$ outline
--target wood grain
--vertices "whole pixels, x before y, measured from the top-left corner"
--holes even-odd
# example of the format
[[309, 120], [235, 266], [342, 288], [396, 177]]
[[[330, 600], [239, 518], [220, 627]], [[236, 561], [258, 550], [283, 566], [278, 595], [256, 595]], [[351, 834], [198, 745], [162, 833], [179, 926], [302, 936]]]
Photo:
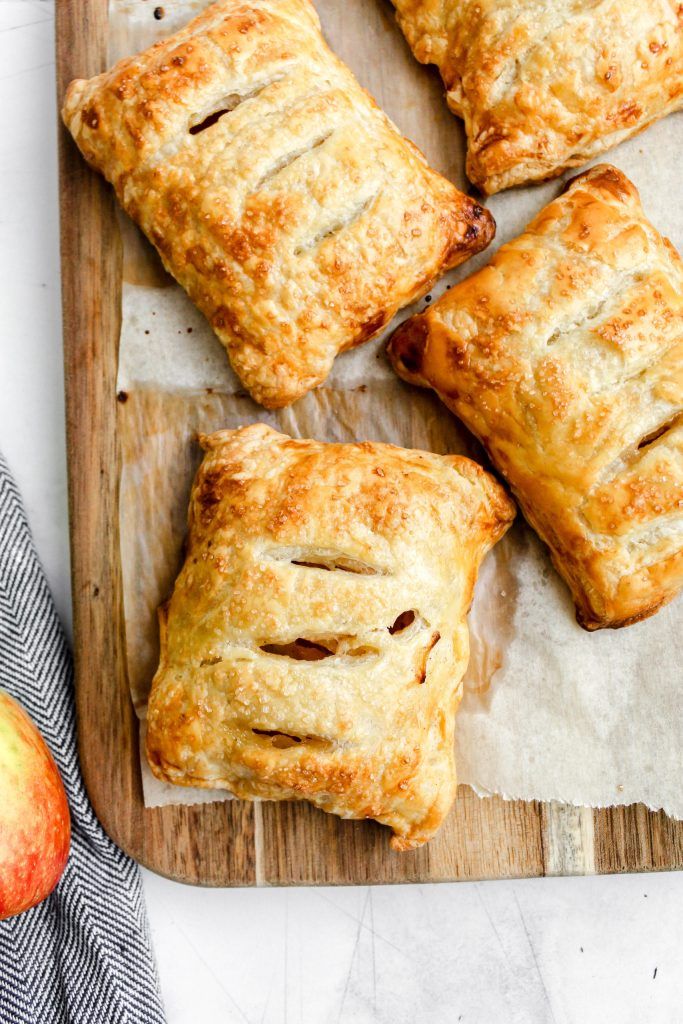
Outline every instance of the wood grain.
[[[175, 807], [149, 811], [142, 805], [136, 719], [131, 705], [126, 669], [118, 527], [118, 482], [119, 450], [116, 427], [116, 378], [120, 317], [121, 246], [111, 191], [83, 162], [63, 127], [60, 132], [60, 200], [65, 376], [77, 710], [81, 763], [86, 785], [96, 813], [113, 839], [136, 859], [170, 878], [206, 884], [253, 884], [255, 880], [254, 808], [239, 802], [194, 807]], [[57, 6], [57, 89], [60, 100], [71, 78], [98, 73], [106, 64], [107, 0], [63, 0]]]
[[[175, 411], [158, 396], [136, 397], [123, 410], [115, 395], [120, 322], [121, 244], [111, 191], [84, 164], [64, 129], [60, 133], [62, 276], [77, 704], [81, 762], [88, 792], [102, 824], [123, 849], [151, 869], [178, 880], [207, 885], [371, 883], [519, 877], [532, 875], [663, 869], [683, 866], [683, 824], [639, 806], [596, 810], [478, 798], [467, 787], [460, 787], [459, 797], [441, 833], [425, 848], [405, 855], [390, 853], [386, 830], [370, 823], [345, 822], [302, 804], [248, 804], [238, 801], [189, 807], [144, 808], [141, 793], [137, 723], [130, 697], [123, 605], [119, 526], [119, 474], [122, 444], [144, 444], [151, 433], [173, 423]], [[61, 0], [57, 5], [57, 84], [59, 100], [72, 77], [96, 74], [107, 65], [107, 0]], [[217, 397], [199, 411], [206, 416], [220, 413], [221, 400]], [[387, 21], [387, 5], [380, 0], [377, 16]]]

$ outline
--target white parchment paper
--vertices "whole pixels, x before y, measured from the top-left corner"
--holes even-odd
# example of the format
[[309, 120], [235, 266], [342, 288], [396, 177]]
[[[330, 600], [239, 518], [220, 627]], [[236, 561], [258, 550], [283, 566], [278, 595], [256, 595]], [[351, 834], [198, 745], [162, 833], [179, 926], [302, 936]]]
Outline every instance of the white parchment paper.
[[[577, 626], [570, 597], [533, 532], [520, 520], [483, 566], [470, 619], [472, 654], [457, 726], [458, 777], [481, 793], [600, 806], [638, 802], [683, 818], [683, 600], [679, 598], [652, 619], [625, 629], [588, 634]], [[186, 455], [198, 425], [231, 426], [262, 419], [293, 434], [331, 440], [375, 439], [441, 450], [476, 452], [471, 440], [443, 406], [397, 382], [383, 356], [383, 338], [339, 358], [326, 387], [279, 414], [268, 414], [244, 398], [221, 345], [181, 290], [166, 276], [135, 228], [122, 218], [124, 242], [123, 313], [118, 388], [125, 393], [154, 392], [188, 399], [178, 409], [194, 409], [193, 396], [221, 395], [199, 413], [179, 412], [173, 435], [146, 439], [144, 420], [138, 424], [142, 443], [123, 458], [121, 496], [122, 554], [129, 654], [134, 699], [142, 720], [155, 652], [154, 605], [164, 597], [178, 560], [193, 456]], [[414, 62], [385, 0], [317, 0], [327, 38], [402, 130], [424, 150], [433, 165], [465, 189], [463, 126], [446, 108], [437, 74]], [[683, 208], [679, 181], [683, 159], [683, 115], [673, 115], [606, 155], [636, 183], [651, 221], [683, 249]], [[166, 4], [164, 20], [157, 21], [147, 0], [111, 0], [111, 59], [138, 50], [184, 22], [202, 2]], [[500, 243], [517, 235], [531, 217], [563, 187], [561, 181], [495, 195], [488, 203], [499, 225], [494, 245], [434, 287], [432, 301], [452, 281], [467, 275], [487, 261]], [[181, 789], [158, 783], [143, 764], [144, 801], [149, 805], [225, 798], [225, 794]], [[146, 478], [170, 505], [166, 522], [141, 521]]]

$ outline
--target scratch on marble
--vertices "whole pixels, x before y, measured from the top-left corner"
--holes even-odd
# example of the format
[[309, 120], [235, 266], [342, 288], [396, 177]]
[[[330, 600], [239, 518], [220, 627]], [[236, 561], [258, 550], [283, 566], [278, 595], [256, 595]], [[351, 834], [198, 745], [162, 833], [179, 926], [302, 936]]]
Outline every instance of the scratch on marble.
[[[376, 968], [376, 939], [374, 927], [374, 907], [372, 893], [372, 889], [369, 889], [370, 923], [371, 942], [372, 952], [372, 966], [373, 988], [373, 1013], [377, 1011], [377, 991]], [[656, 967], [655, 969], [655, 977], [656, 975]]]
[[316, 892], [316, 896], [326, 902], [336, 910], [366, 930], [372, 932], [374, 937], [387, 945], [407, 959], [409, 959], [408, 955], [398, 946], [393, 943], [381, 934], [375, 931], [373, 927], [369, 926], [355, 916], [338, 905], [320, 892]]
[[39, 65], [21, 69], [8, 75], [0, 76], [0, 82], [9, 80], [18, 76], [31, 73], [35, 71], [50, 67], [54, 67], [55, 63], [54, 60]]
[[520, 904], [516, 893], [513, 888], [512, 893], [520, 918], [535, 967], [543, 992], [545, 1001], [547, 1005], [553, 1024], [557, 1024], [553, 1011], [549, 996], [536, 954]]
[[475, 883], [475, 889], [480, 903], [483, 908], [495, 936], [507, 963], [511, 968], [513, 967], [508, 953], [502, 941], [501, 937], [491, 914], [482, 896], [479, 883]]
[[43, 24], [49, 24], [53, 18], [49, 17], [23, 23], [17, 25], [13, 25], [0, 29], [0, 34], [4, 34], [24, 29]]
[[283, 998], [284, 1018], [284, 1024], [287, 1024], [288, 1016], [288, 1007], [287, 1003], [288, 985], [288, 915], [289, 893], [285, 893], [285, 900], [284, 925], [284, 976], [283, 980], [284, 988]]
[[299, 973], [299, 1024], [304, 1024], [304, 959], [302, 947], [302, 938], [300, 930], [298, 936]]
[[192, 949], [197, 957], [224, 993], [232, 1005], [246, 1024], [252, 1024], [249, 1018], [237, 1003], [234, 998], [211, 967], [200, 953], [196, 946], [182, 926], [176, 921], [174, 923], [178, 930], [184, 937], [188, 944]]
[[273, 987], [273, 978], [271, 975], [271, 980], [269, 986], [262, 1014], [260, 1020], [259, 1024], [264, 1024], [269, 1006]]
[[368, 887], [360, 919], [357, 930], [346, 979], [339, 1010], [337, 1021], [340, 1024], [352, 973], [353, 967], [358, 949], [366, 912], [370, 898], [371, 889]]

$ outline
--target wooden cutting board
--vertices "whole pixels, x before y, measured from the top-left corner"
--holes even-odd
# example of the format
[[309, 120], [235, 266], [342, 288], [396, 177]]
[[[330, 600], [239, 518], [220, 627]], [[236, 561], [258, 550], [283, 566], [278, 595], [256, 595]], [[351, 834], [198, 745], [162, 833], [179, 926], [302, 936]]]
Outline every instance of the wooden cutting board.
[[[406, 855], [390, 852], [387, 831], [372, 823], [344, 822], [302, 804], [251, 804], [240, 801], [147, 809], [142, 802], [137, 724], [128, 684], [119, 535], [120, 404], [116, 392], [122, 269], [121, 242], [111, 189], [88, 169], [64, 129], [60, 129], [62, 276], [77, 705], [80, 755], [87, 788], [100, 821], [121, 847], [147, 867], [180, 881], [210, 885], [319, 884], [457, 880], [677, 868], [683, 866], [683, 824], [639, 805], [602, 810], [478, 797], [465, 786], [439, 836], [428, 846]], [[107, 0], [61, 0], [57, 5], [57, 85], [59, 102], [70, 79], [90, 76], [105, 69], [108, 37]], [[162, 426], [160, 418], [173, 416], [165, 402], [134, 395], [128, 412], [152, 432]], [[338, 0], [338, 4], [377, 4], [387, 32], [396, 32], [390, 5], [383, 0]]]

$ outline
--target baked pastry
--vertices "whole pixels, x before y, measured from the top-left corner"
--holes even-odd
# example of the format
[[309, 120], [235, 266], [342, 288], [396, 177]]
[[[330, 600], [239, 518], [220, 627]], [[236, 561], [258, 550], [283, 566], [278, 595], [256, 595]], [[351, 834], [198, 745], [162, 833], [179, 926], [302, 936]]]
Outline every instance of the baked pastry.
[[679, 255], [645, 218], [635, 186], [616, 168], [600, 164], [573, 180], [565, 193], [541, 211], [519, 238], [501, 248], [488, 266], [453, 288], [425, 313], [407, 320], [393, 336], [388, 350], [396, 370], [407, 380], [434, 388], [443, 400], [480, 439], [514, 491], [528, 520], [550, 548], [554, 563], [571, 588], [581, 624], [589, 629], [623, 626], [651, 615], [683, 585], [683, 269]]
[[325, 379], [337, 353], [370, 339], [390, 321], [397, 309], [424, 293], [434, 279], [487, 245], [496, 229], [490, 214], [429, 167], [421, 153], [402, 136], [323, 40], [316, 12], [309, 0], [225, 0], [208, 8], [175, 35], [89, 81], [78, 80], [69, 85], [62, 117], [88, 162], [112, 183], [124, 208], [156, 246], [166, 267], [205, 315], [227, 350], [237, 375], [256, 400], [273, 409], [290, 403]]
[[479, 466], [462, 456], [442, 456], [380, 444], [329, 444], [290, 438], [261, 424], [200, 438], [206, 453], [191, 493], [187, 555], [170, 600], [161, 613], [161, 655], [148, 706], [147, 755], [154, 775], [175, 784], [228, 789], [241, 798], [306, 799], [324, 810], [349, 818], [373, 818], [392, 827], [394, 849], [406, 850], [426, 842], [438, 828], [455, 797], [454, 718], [468, 655], [467, 613], [480, 560], [514, 518], [514, 506], [499, 484]]
[[683, 6], [674, 0], [526, 0], [393, 0], [400, 25], [418, 61], [436, 64], [446, 85], [448, 106], [464, 120], [468, 142], [467, 175], [488, 195], [510, 186], [551, 177], [566, 169], [582, 164], [683, 105]]

